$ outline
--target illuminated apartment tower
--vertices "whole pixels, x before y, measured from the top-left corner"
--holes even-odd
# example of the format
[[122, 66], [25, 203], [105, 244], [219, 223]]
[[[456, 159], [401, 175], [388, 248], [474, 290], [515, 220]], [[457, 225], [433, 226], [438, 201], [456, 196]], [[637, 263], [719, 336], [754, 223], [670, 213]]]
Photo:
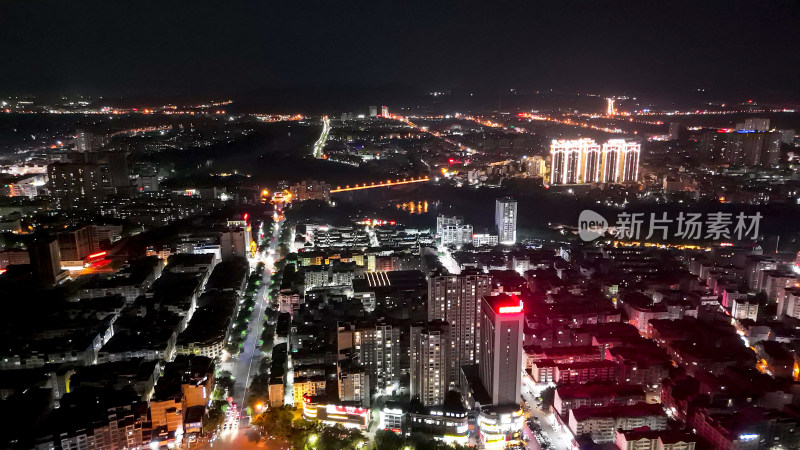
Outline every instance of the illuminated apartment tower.
[[551, 172], [550, 185], [569, 184], [600, 183], [621, 183], [637, 181], [640, 150], [640, 144], [619, 139], [612, 139], [603, 144], [602, 148], [591, 139], [585, 138], [576, 140], [554, 140], [551, 144]]
[[450, 348], [449, 326], [446, 322], [434, 321], [426, 324], [420, 323], [411, 326], [410, 391], [411, 399], [418, 398], [424, 406], [442, 405], [449, 388], [447, 377], [450, 366], [449, 352]]
[[603, 174], [601, 182], [608, 183], [617, 183], [634, 182], [638, 180], [638, 175], [639, 161], [641, 145], [635, 142], [627, 142], [623, 139], [612, 139], [603, 144], [602, 156], [603, 160]]
[[440, 320], [449, 323], [450, 362], [447, 372], [446, 383], [454, 384], [459, 382], [459, 373], [461, 366], [474, 364], [478, 361], [480, 333], [479, 327], [480, 309], [481, 298], [491, 292], [490, 275], [477, 271], [465, 271], [458, 275], [433, 275], [429, 278], [428, 301], [428, 321]]
[[516, 243], [517, 209], [517, 201], [509, 197], [496, 199], [495, 222], [497, 229], [500, 244], [508, 245]]
[[599, 179], [601, 160], [600, 146], [591, 139], [584, 138], [576, 140], [553, 140], [551, 144], [551, 171], [550, 184], [578, 184], [592, 182]]

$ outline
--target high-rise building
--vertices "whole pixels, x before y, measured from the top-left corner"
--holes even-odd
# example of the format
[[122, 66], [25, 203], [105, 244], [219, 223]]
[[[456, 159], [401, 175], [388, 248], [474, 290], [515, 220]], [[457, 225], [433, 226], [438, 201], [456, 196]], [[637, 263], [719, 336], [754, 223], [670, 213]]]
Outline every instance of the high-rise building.
[[546, 179], [547, 175], [547, 161], [543, 156], [536, 155], [525, 159], [525, 166], [528, 176], [533, 177], [539, 178]]
[[370, 386], [374, 388], [378, 394], [385, 394], [392, 395], [392, 392], [400, 389], [400, 382], [409, 371], [409, 337], [407, 331], [407, 324], [400, 326], [383, 320], [374, 322], [355, 325], [348, 323], [339, 323], [337, 340], [339, 349], [341, 354], [343, 350], [349, 353], [366, 371], [370, 378]]
[[[550, 184], [573, 184], [584, 183], [586, 179], [600, 178], [599, 167], [600, 146], [589, 138], [575, 140], [553, 140], [551, 144], [551, 159]], [[586, 160], [592, 154], [591, 168]]]
[[634, 182], [638, 181], [639, 162], [641, 147], [640, 143], [632, 142], [628, 142], [623, 139], [612, 139], [603, 145], [603, 166], [605, 170], [601, 182], [606, 183], [621, 183]]
[[55, 199], [57, 207], [61, 209], [81, 208], [88, 209], [98, 206], [104, 198], [103, 179], [101, 166], [93, 163], [55, 163], [48, 166], [48, 173], [51, 191]]
[[668, 129], [668, 140], [676, 140], [681, 139], [684, 131], [684, 127], [680, 123], [674, 122], [670, 122]]
[[437, 217], [437, 235], [442, 245], [451, 245], [460, 246], [472, 242], [473, 227], [463, 223], [463, 218], [459, 217], [450, 217], [441, 215]]
[[410, 389], [411, 399], [417, 398], [424, 406], [439, 405], [443, 403], [449, 388], [447, 377], [450, 365], [449, 353], [450, 347], [449, 326], [446, 322], [434, 321], [427, 324], [415, 324], [411, 326], [411, 348]]
[[129, 188], [131, 184], [127, 158], [127, 152], [123, 150], [116, 150], [103, 152], [103, 158], [106, 164], [108, 176], [109, 185], [115, 188]]
[[766, 118], [748, 118], [742, 123], [738, 123], [736, 127], [738, 131], [749, 131], [764, 132], [770, 130], [770, 119]]
[[57, 239], [51, 237], [49, 238], [39, 239], [30, 246], [30, 259], [33, 271], [37, 278], [48, 284], [54, 285], [63, 279], [61, 267], [61, 261]]
[[76, 131], [76, 143], [75, 147], [77, 152], [89, 152], [93, 150], [93, 137], [92, 133], [86, 130], [80, 129]]
[[251, 253], [252, 240], [251, 233], [251, 228], [247, 221], [241, 220], [229, 220], [227, 230], [220, 233], [220, 244], [222, 261], [226, 261], [236, 257], [249, 257]]
[[507, 197], [496, 200], [495, 219], [495, 224], [497, 228], [499, 240], [500, 244], [512, 244], [516, 243], [517, 233], [516, 234], [517, 218], [517, 201], [511, 198]]
[[341, 361], [337, 366], [337, 374], [339, 393], [339, 399], [344, 402], [355, 402], [367, 408], [370, 404], [370, 395], [369, 376], [367, 372], [364, 368], [350, 363], [350, 361]]
[[110, 142], [110, 136], [107, 134], [96, 133], [83, 129], [78, 129], [76, 132], [75, 148], [77, 152], [85, 153], [97, 151], [106, 145]]
[[59, 232], [57, 236], [60, 255], [62, 261], [76, 262], [81, 261], [91, 254], [97, 252], [100, 248], [97, 227], [93, 225], [88, 225], [69, 231]]
[[458, 275], [433, 275], [429, 278], [428, 301], [428, 321], [440, 320], [449, 323], [450, 361], [446, 380], [448, 384], [455, 385], [460, 379], [459, 373], [461, 366], [476, 363], [481, 350], [479, 344], [479, 317], [480, 299], [491, 292], [491, 281], [489, 275], [478, 271], [468, 271]]
[[635, 182], [638, 178], [638, 172], [640, 149], [640, 144], [619, 139], [612, 139], [603, 144], [602, 148], [591, 139], [585, 138], [574, 140], [553, 140], [551, 144], [551, 159], [550, 184], [616, 183]]
[[293, 202], [300, 202], [310, 200], [321, 200], [326, 202], [330, 202], [330, 193], [331, 187], [328, 183], [312, 180], [303, 180], [303, 181], [296, 183], [288, 188], [288, 191], [292, 194], [291, 198]]
[[782, 137], [781, 132], [764, 132], [748, 130], [741, 130], [736, 132], [728, 133], [726, 135], [724, 150], [722, 153], [723, 161], [729, 164], [738, 166], [739, 165], [756, 166], [761, 165], [770, 166], [774, 166], [778, 164], [780, 160]]
[[369, 106], [369, 117], [377, 117], [378, 113], [378, 109], [377, 106]]
[[515, 295], [499, 294], [484, 296], [481, 303], [481, 334], [482, 348], [479, 365], [479, 375], [481, 382], [492, 400], [492, 405], [514, 405], [519, 403], [521, 392], [521, 375], [523, 368], [523, 351], [522, 347], [524, 315], [522, 300]]
[[381, 113], [382, 117], [386, 118], [389, 117], [389, 108], [386, 106], [382, 106], [381, 109]]

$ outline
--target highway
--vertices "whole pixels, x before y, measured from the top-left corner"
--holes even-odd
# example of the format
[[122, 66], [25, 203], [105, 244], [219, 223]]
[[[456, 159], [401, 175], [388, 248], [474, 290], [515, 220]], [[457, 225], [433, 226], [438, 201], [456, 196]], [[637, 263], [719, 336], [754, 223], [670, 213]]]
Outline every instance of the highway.
[[330, 121], [328, 116], [323, 116], [323, 129], [319, 139], [315, 143], [313, 147], [313, 153], [314, 157], [318, 159], [322, 159], [324, 154], [324, 148], [329, 134], [330, 128]]

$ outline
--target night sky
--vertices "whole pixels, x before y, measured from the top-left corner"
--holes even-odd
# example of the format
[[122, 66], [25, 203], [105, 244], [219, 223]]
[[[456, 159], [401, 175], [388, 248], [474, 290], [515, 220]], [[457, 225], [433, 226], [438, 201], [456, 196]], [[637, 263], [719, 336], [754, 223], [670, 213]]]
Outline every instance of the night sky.
[[251, 0], [199, 1], [122, 1], [6, 0], [0, 3], [0, 95], [16, 94], [159, 95], [224, 95], [233, 97], [277, 89], [317, 89], [336, 86], [364, 87], [391, 86], [424, 90], [562, 89], [577, 92], [660, 94], [704, 88], [722, 93], [797, 96], [800, 64], [800, 1], [583, 1], [483, 1], [285, 1]]

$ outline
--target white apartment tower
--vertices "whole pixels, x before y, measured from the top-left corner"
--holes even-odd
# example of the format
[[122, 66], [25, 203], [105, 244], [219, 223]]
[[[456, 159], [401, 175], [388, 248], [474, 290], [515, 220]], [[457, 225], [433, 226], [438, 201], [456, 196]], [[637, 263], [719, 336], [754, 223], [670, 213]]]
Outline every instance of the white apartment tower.
[[498, 231], [499, 243], [508, 245], [516, 243], [517, 209], [517, 201], [507, 197], [496, 200], [495, 219], [495, 223]]
[[411, 326], [410, 394], [412, 399], [417, 397], [424, 406], [442, 405], [449, 388], [447, 379], [450, 363], [449, 355], [450, 345], [448, 323], [437, 321], [426, 324], [415, 324]]

